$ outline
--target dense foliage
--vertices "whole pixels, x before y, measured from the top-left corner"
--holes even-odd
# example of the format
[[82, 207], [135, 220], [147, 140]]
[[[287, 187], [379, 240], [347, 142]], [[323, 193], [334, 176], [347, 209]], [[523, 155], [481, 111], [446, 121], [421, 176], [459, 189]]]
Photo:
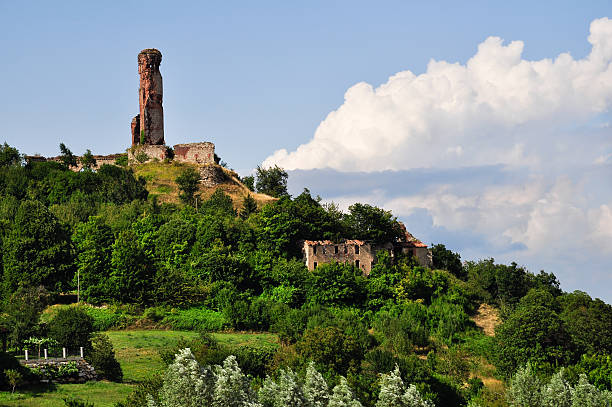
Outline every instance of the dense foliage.
[[[185, 205], [161, 204], [148, 196], [143, 179], [136, 179], [130, 169], [114, 166], [72, 172], [68, 149], [64, 162], [24, 163], [18, 151], [6, 145], [0, 147], [0, 269], [2, 273], [2, 326], [6, 329], [9, 347], [20, 349], [29, 337], [49, 337], [66, 347], [82, 346], [83, 341], [96, 352], [95, 362], [109, 379], [121, 380], [112, 349], [102, 336], [90, 336], [94, 330], [122, 328], [139, 321], [180, 330], [246, 330], [277, 332], [282, 346], [272, 349], [241, 348], [230, 352], [205, 336], [183, 345], [192, 349], [193, 361], [185, 360], [191, 366], [221, 365], [232, 352], [235, 357], [228, 371], [238, 367], [248, 375], [248, 387], [234, 375], [213, 369], [186, 383], [150, 378], [123, 405], [146, 405], [148, 393], [162, 406], [173, 402], [173, 395], [191, 391], [196, 380], [204, 383], [206, 403], [215, 403], [215, 383], [221, 379], [246, 401], [268, 405], [291, 404], [261, 394], [277, 388], [287, 389], [283, 400], [295, 397], [315, 405], [440, 405], [464, 405], [470, 400], [486, 405], [495, 397], [483, 385], [479, 369], [493, 362], [498, 376], [509, 381], [527, 362], [545, 381], [563, 365], [573, 387], [582, 376], [600, 390], [610, 390], [612, 307], [581, 292], [564, 293], [553, 273], [533, 274], [517, 264], [497, 264], [493, 258], [462, 263], [460, 256], [440, 244], [433, 247], [434, 270], [422, 267], [412, 258], [381, 253], [367, 278], [351, 264], [321, 264], [311, 273], [303, 264], [300, 241], [352, 238], [388, 243], [403, 235], [403, 229], [391, 212], [359, 202], [342, 212], [334, 204], [324, 205], [306, 189], [294, 198], [286, 192], [286, 173], [278, 168], [258, 171], [256, 189], [280, 198], [260, 208], [250, 194], [235, 202], [219, 188], [209, 199], [194, 205], [193, 179], [185, 179]], [[42, 310], [62, 293], [78, 289], [82, 301], [107, 307], [73, 307], [40, 324]], [[494, 338], [483, 335], [471, 320], [483, 302], [499, 310], [501, 320]], [[178, 348], [160, 356], [170, 365]]]

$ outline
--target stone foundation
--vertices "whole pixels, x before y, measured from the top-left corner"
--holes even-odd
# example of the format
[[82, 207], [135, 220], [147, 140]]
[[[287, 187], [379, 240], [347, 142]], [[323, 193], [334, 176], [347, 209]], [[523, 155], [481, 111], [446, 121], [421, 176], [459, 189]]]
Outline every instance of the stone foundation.
[[211, 164], [215, 163], [214, 157], [215, 155], [215, 147], [213, 143], [207, 142], [203, 142], [199, 143], [191, 143], [174, 145], [174, 160], [178, 162], [185, 162], [197, 164]]
[[164, 145], [155, 145], [146, 144], [134, 146], [128, 150], [128, 162], [131, 164], [140, 164], [150, 162], [155, 160], [162, 161], [167, 158], [169, 158], [168, 147]]

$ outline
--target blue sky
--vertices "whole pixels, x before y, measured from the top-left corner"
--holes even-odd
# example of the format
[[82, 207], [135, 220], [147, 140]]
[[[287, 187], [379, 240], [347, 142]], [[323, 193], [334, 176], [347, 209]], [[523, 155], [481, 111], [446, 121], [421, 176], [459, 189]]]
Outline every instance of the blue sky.
[[136, 54], [143, 48], [156, 47], [163, 53], [165, 131], [167, 144], [198, 141], [214, 141], [220, 156], [243, 175], [263, 162], [290, 168], [290, 190], [297, 194], [304, 187], [344, 207], [355, 201], [369, 202], [393, 210], [415, 235], [428, 243], [442, 242], [468, 259], [491, 257], [503, 262], [515, 261], [535, 272], [542, 269], [556, 273], [566, 290], [581, 289], [612, 303], [612, 145], [609, 121], [612, 101], [612, 22], [598, 19], [611, 16], [609, 2], [434, 2], [379, 1], [243, 2], [13, 2], [0, 0], [0, 48], [2, 52], [0, 116], [0, 138], [27, 154], [56, 155], [61, 141], [78, 154], [89, 148], [98, 155], [118, 152], [128, 148], [130, 120], [138, 111]]

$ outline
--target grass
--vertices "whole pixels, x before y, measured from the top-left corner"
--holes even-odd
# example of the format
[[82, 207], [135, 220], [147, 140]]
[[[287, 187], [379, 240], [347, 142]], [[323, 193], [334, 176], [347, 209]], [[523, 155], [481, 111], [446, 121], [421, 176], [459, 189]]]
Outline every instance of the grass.
[[133, 389], [133, 385], [101, 381], [99, 382], [89, 382], [82, 384], [59, 384], [48, 386], [45, 385], [33, 387], [23, 391], [16, 390], [15, 395], [8, 392], [0, 392], [0, 406], [49, 407], [65, 407], [64, 398], [77, 398], [95, 403], [95, 407], [111, 407], [115, 403], [124, 400]]
[[[191, 331], [136, 330], [105, 331], [113, 344], [117, 358], [123, 370], [125, 382], [131, 383], [141, 381], [154, 373], [163, 371], [164, 365], [159, 355], [159, 351], [176, 345], [181, 338], [188, 340], [197, 337], [198, 333]], [[254, 347], [266, 347], [274, 345], [278, 342], [277, 336], [269, 333], [213, 333], [212, 336], [220, 343], [232, 348], [247, 345]]]
[[[160, 203], [181, 203], [178, 197], [179, 191], [175, 180], [186, 168], [192, 168], [197, 169], [197, 166], [193, 164], [174, 162], [165, 162], [154, 161], [144, 164], [133, 164], [129, 167], [133, 169], [135, 175], [142, 177], [146, 180], [146, 188], [150, 194], [157, 196]], [[215, 187], [209, 188], [200, 185], [198, 192], [202, 200], [206, 200], [219, 188], [221, 189], [232, 198], [235, 210], [240, 210], [242, 206], [242, 202], [244, 197], [249, 194], [254, 198], [258, 206], [261, 207], [267, 203], [275, 201], [277, 199], [266, 195], [249, 191], [247, 187], [238, 180], [238, 174], [228, 169], [219, 166], [227, 176], [228, 181]]]

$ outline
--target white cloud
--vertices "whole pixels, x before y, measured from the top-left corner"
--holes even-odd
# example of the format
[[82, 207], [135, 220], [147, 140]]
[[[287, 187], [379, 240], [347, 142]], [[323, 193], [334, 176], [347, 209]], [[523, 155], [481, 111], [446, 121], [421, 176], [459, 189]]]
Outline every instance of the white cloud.
[[[312, 140], [300, 146], [294, 151], [278, 150], [264, 161], [264, 166], [276, 164], [289, 170], [298, 169], [331, 168], [343, 171], [368, 171], [439, 167], [450, 168], [492, 164], [544, 166], [551, 153], [570, 158], [586, 140], [579, 140], [561, 130], [566, 126], [586, 125], [592, 118], [608, 109], [612, 102], [612, 20], [602, 18], [591, 22], [588, 40], [592, 46], [590, 54], [583, 59], [577, 60], [565, 52], [555, 58], [532, 61], [522, 60], [523, 42], [514, 40], [505, 46], [499, 37], [490, 37], [480, 44], [476, 53], [465, 65], [431, 60], [425, 73], [418, 76], [409, 71], [398, 72], [376, 89], [364, 82], [356, 84], [346, 92], [344, 104], [330, 114], [319, 126]], [[595, 148], [585, 153], [587, 162], [594, 162], [602, 154]]]

